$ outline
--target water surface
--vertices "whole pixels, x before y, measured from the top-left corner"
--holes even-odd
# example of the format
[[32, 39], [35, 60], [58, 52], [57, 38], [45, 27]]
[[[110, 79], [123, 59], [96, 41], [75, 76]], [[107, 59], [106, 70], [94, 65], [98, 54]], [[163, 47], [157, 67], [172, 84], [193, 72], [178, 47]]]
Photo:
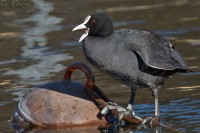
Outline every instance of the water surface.
[[[158, 34], [170, 40], [181, 54], [194, 73], [186, 74], [177, 74], [166, 81], [164, 86], [160, 89], [161, 121], [166, 124], [184, 132], [200, 132], [200, 67], [200, 13], [200, 1], [194, 0], [176, 0], [170, 1], [166, 0], [160, 1], [156, 0], [152, 1], [145, 0], [141, 1], [123, 0], [108, 1], [104, 0], [91, 1], [87, 0], [83, 1], [79, 0], [76, 1], [68, 0], [51, 1], [37, 0], [32, 1], [33, 5], [20, 6], [16, 7], [18, 2], [19, 3], [24, 1], [15, 1], [15, 6], [8, 0], [5, 5], [0, 5], [0, 11], [8, 11], [0, 14], [0, 71], [0, 132], [15, 132], [15, 130], [8, 125], [7, 121], [16, 107], [19, 100], [26, 94], [33, 90], [35, 86], [48, 82], [62, 79], [66, 67], [72, 62], [79, 61], [86, 63], [92, 68], [96, 79], [96, 84], [112, 99], [125, 107], [129, 97], [130, 89], [117, 81], [102, 73], [89, 64], [85, 58], [82, 51], [81, 44], [77, 43], [78, 39], [83, 33], [83, 31], [75, 32], [71, 31], [75, 26], [82, 22], [85, 17], [91, 13], [98, 12], [106, 12], [112, 19], [116, 29], [123, 28], [140, 28], [152, 30]], [[141, 116], [152, 116], [154, 112], [154, 101], [148, 89], [140, 89], [136, 95], [135, 112]], [[64, 130], [66, 132], [98, 132], [96, 128], [86, 128], [70, 130], [57, 129], [51, 132], [60, 132]], [[72, 79], [82, 82], [86, 81], [84, 75], [79, 73], [75, 73]], [[133, 130], [138, 133], [146, 133], [155, 132], [155, 129], [146, 129], [142, 128]], [[174, 132], [168, 129], [161, 128], [161, 132]], [[54, 3], [62, 3], [63, 5], [57, 5]], [[30, 10], [35, 11], [30, 14]], [[35, 133], [40, 131], [35, 129]], [[48, 128], [45, 132], [50, 132]]]

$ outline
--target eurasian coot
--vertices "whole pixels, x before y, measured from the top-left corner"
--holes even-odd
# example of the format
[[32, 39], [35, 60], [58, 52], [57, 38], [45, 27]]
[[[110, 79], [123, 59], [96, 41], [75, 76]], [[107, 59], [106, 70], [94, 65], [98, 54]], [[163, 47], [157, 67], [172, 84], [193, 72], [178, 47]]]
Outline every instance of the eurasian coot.
[[158, 93], [158, 89], [163, 85], [165, 80], [171, 76], [178, 72], [188, 72], [190, 71], [188, 67], [182, 58], [170, 42], [158, 35], [150, 31], [141, 29], [122, 29], [114, 31], [112, 23], [110, 19], [106, 14], [102, 13], [96, 13], [90, 15], [86, 17], [84, 22], [73, 29], [74, 30], [82, 29], [86, 29], [86, 32], [82, 36], [79, 41], [83, 41], [83, 50], [86, 57], [89, 61], [92, 64], [100, 70], [123, 82], [125, 84], [131, 88], [131, 94], [127, 110], [132, 112], [133, 117], [134, 116], [133, 107], [134, 99], [136, 92], [137, 88], [150, 88], [153, 96], [155, 100], [155, 117], [159, 118], [160, 113], [159, 108]]

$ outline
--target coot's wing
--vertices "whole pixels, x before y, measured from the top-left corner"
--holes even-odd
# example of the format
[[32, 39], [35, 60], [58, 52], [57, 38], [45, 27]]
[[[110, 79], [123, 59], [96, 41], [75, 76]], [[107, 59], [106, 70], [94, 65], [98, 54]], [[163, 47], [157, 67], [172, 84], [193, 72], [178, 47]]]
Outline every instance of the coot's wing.
[[[124, 35], [124, 36], [126, 42], [124, 42], [129, 50], [131, 50], [138, 53], [139, 56], [141, 57], [145, 64], [151, 67], [164, 70], [171, 70], [180, 69], [187, 70], [188, 68], [181, 56], [179, 54], [167, 40], [161, 37], [156, 34], [146, 30], [132, 29], [130, 30], [121, 30], [117, 33], [119, 34]], [[123, 32], [125, 32], [125, 34], [121, 34]]]

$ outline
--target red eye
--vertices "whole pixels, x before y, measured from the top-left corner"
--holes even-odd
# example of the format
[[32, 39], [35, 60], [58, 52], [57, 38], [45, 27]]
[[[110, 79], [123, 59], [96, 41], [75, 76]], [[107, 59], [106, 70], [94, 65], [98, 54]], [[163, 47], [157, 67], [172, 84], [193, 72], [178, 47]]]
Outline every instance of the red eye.
[[93, 19], [91, 22], [91, 24], [96, 24], [96, 20]]

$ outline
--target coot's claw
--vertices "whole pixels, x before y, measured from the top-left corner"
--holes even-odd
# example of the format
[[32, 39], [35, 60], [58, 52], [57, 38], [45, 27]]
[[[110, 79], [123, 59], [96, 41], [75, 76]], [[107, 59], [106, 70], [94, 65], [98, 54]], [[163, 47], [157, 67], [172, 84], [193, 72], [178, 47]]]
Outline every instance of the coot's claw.
[[[115, 126], [119, 126], [124, 125], [125, 121], [124, 123], [122, 119], [124, 115], [131, 115], [131, 112], [124, 108], [120, 106], [116, 103], [112, 102], [108, 102], [108, 105], [104, 107], [101, 111], [101, 114], [105, 116], [106, 116], [106, 121], [107, 119], [108, 123], [111, 123]], [[118, 116], [114, 116], [111, 112], [111, 110], [114, 110], [112, 109], [116, 109], [118, 113]]]
[[[140, 117], [135, 115], [135, 113], [133, 116], [133, 110], [129, 110], [124, 108], [120, 106], [116, 103], [112, 102], [108, 102], [108, 105], [104, 107], [101, 111], [101, 114], [108, 117], [108, 121], [112, 121], [110, 122], [113, 123], [120, 125], [123, 123], [122, 120], [123, 116], [127, 116], [129, 115], [133, 117], [142, 121], [144, 120]], [[114, 119], [113, 118], [115, 117], [111, 117], [110, 110], [114, 110], [112, 109], [116, 109], [118, 113], [118, 116]], [[113, 121], [113, 120], [117, 120], [114, 122]], [[117, 118], [118, 120], [115, 119]]]
[[[101, 111], [102, 116], [103, 115], [106, 115], [110, 109], [111, 110], [115, 109], [119, 112], [127, 112], [128, 111], [124, 108], [120, 106], [116, 103], [112, 102], [108, 102], [108, 105], [104, 107]], [[121, 117], [122, 114], [119, 113], [121, 118], [124, 116]]]
[[150, 127], [157, 126], [159, 126], [159, 119], [156, 117], [147, 117], [143, 120], [142, 124], [149, 124]]

